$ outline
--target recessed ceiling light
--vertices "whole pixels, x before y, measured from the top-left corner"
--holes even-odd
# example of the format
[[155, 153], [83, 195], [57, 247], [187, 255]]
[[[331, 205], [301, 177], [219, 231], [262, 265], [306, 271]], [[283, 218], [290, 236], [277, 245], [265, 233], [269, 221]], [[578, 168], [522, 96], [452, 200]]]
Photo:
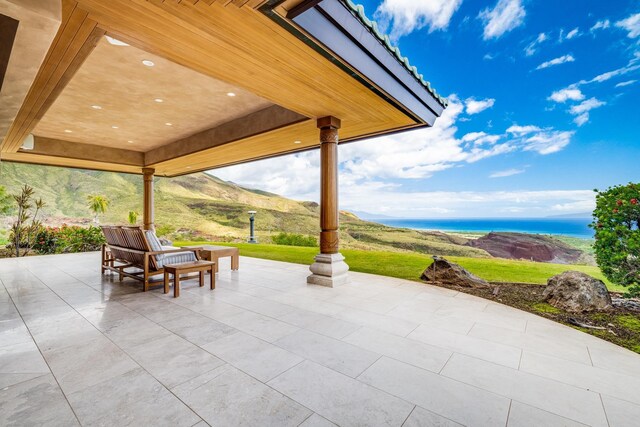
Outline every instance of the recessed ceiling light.
[[130, 140], [126, 141], [129, 143], [133, 143], [135, 141]]
[[153, 61], [149, 60], [143, 60], [142, 62], [145, 66], [152, 67], [156, 64]]
[[236, 94], [232, 92], [228, 92], [227, 95], [227, 96], [231, 97], [235, 97], [236, 95]]
[[166, 122], [165, 125], [168, 126], [172, 126], [172, 123]]
[[294, 140], [294, 144], [301, 144], [301, 141], [300, 140], [296, 140], [295, 142]]
[[191, 166], [187, 166], [186, 169], [191, 169]]
[[155, 98], [154, 101], [158, 103], [160, 103], [164, 102], [164, 100], [160, 98]]
[[112, 125], [114, 126], [110, 126], [114, 129], [118, 129], [118, 126]]
[[66, 133], [72, 133], [72, 130], [66, 129], [63, 131]]
[[110, 44], [117, 46], [129, 46], [128, 44], [112, 37], [111, 37], [107, 35], [105, 37]]
[[101, 110], [102, 108], [101, 106], [97, 105], [93, 105], [90, 107], [97, 110]]

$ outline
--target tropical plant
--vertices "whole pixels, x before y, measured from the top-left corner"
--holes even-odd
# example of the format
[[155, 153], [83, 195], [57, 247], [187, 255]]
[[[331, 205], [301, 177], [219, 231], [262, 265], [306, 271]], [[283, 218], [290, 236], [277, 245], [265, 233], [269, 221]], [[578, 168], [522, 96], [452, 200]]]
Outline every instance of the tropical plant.
[[87, 228], [63, 224], [61, 227], [42, 227], [38, 233], [33, 246], [33, 249], [40, 254], [67, 253], [94, 251], [99, 250], [101, 246], [105, 241], [102, 231], [99, 227], [91, 226]]
[[271, 238], [273, 243], [277, 245], [297, 246], [314, 247], [318, 247], [317, 239], [312, 236], [307, 236], [300, 234], [281, 232]]
[[593, 213], [594, 218], [591, 226], [595, 231], [595, 241], [594, 248], [597, 262], [604, 275], [611, 281], [628, 289], [625, 296], [630, 297], [640, 295], [640, 184], [630, 184], [611, 187], [604, 191], [597, 192], [596, 199], [596, 207]]
[[12, 195], [17, 205], [17, 215], [16, 220], [12, 225], [10, 229], [10, 237], [11, 245], [16, 257], [24, 256], [28, 255], [33, 244], [35, 237], [42, 226], [40, 220], [38, 220], [38, 215], [45, 206], [45, 203], [40, 199], [32, 201], [35, 193], [32, 187], [25, 184], [20, 194]]
[[4, 186], [0, 186], [0, 215], [5, 215], [9, 213], [11, 211], [12, 207], [12, 196], [10, 195], [6, 192], [6, 188]]
[[137, 223], [139, 215], [139, 213], [135, 211], [129, 211], [128, 214], [128, 220], [129, 224], [134, 225]]
[[110, 201], [106, 196], [100, 195], [95, 194], [95, 195], [87, 195], [88, 205], [89, 209], [94, 213], [94, 223], [99, 224], [99, 220], [98, 215], [106, 212], [109, 205]]

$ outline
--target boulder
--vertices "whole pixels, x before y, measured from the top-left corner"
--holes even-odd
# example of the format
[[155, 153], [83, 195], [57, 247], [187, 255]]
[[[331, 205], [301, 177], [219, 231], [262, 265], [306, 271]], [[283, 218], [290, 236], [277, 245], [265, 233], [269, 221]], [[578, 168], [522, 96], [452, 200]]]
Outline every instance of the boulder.
[[606, 286], [602, 281], [581, 272], [575, 271], [566, 271], [549, 279], [543, 294], [544, 299], [550, 304], [556, 307], [572, 313], [580, 313], [584, 312], [608, 310], [612, 308], [612, 301]]
[[481, 287], [490, 287], [489, 283], [472, 274], [459, 265], [451, 262], [443, 258], [438, 257], [434, 257], [434, 262], [425, 269], [421, 276], [421, 279], [430, 282], [437, 282], [451, 284], [466, 287], [472, 287], [476, 288]]

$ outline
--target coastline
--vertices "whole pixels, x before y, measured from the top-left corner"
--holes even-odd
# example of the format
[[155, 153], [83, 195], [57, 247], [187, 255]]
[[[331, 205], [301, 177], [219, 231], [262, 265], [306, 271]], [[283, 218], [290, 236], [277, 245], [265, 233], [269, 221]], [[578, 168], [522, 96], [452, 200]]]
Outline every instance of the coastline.
[[569, 237], [589, 241], [593, 241], [593, 231], [587, 226], [592, 222], [591, 218], [467, 218], [433, 219], [384, 218], [386, 219], [372, 219], [371, 221], [392, 227], [411, 229], [421, 231], [434, 231], [479, 237], [490, 232], [509, 232], [539, 235]]

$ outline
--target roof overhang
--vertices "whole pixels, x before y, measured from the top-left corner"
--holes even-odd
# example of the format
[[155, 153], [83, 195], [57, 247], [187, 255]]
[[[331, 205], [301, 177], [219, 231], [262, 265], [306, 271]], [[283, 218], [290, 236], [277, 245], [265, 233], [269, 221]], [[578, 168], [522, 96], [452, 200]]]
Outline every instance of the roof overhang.
[[[9, 122], [8, 129], [0, 128], [2, 160], [137, 173], [145, 167], [155, 168], [158, 175], [173, 176], [312, 149], [319, 145], [315, 119], [329, 115], [342, 119], [341, 142], [348, 142], [383, 134], [432, 125], [447, 105], [365, 16], [348, 0], [297, 1], [225, 0], [154, 1], [136, 0], [62, 0], [59, 28], [52, 41], [51, 28], [58, 28], [53, 11], [61, 2], [53, 0], [39, 13], [50, 22], [48, 35], [31, 33], [29, 48], [18, 44], [19, 30], [9, 56], [6, 76], [15, 75], [26, 57], [37, 66], [37, 74], [22, 76], [23, 97], [0, 112], [0, 123]], [[0, 0], [0, 14], [20, 22], [15, 5], [31, 5], [31, 0]], [[159, 64], [152, 75], [138, 68], [142, 54]], [[0, 96], [1, 104], [17, 83], [5, 79]], [[35, 145], [31, 151], [20, 148], [27, 135], [34, 135]], [[153, 95], [170, 98], [159, 107], [148, 103]], [[125, 43], [115, 48], [105, 42], [106, 35]], [[90, 108], [93, 97], [106, 107], [95, 111]], [[222, 96], [226, 91], [238, 93], [233, 99]]]

